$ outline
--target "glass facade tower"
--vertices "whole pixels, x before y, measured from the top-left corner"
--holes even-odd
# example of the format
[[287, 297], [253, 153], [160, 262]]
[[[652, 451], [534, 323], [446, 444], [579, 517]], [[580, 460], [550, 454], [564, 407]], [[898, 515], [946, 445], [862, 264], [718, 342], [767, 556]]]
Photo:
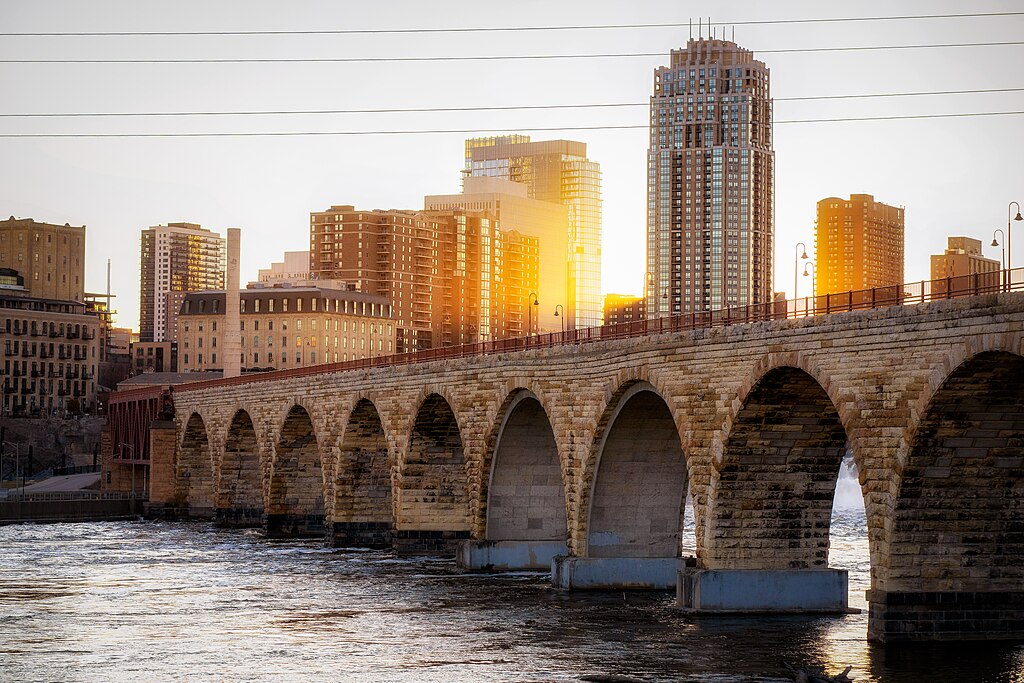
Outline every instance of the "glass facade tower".
[[685, 49], [671, 51], [670, 66], [659, 67], [654, 74], [654, 91], [650, 101], [650, 142], [648, 158], [647, 251], [647, 311], [656, 317], [771, 301], [773, 295], [774, 155], [772, 143], [772, 109], [768, 68], [748, 51], [727, 40], [690, 39]]
[[537, 292], [542, 305], [552, 308], [561, 303], [564, 307], [568, 329], [601, 325], [603, 316], [603, 303], [601, 295], [601, 165], [586, 158], [586, 143], [563, 140], [531, 142], [529, 136], [510, 135], [466, 140], [464, 177], [484, 176], [495, 177], [526, 184], [529, 198], [564, 205], [568, 213], [568, 251], [566, 261], [568, 283], [566, 301], [554, 301]]

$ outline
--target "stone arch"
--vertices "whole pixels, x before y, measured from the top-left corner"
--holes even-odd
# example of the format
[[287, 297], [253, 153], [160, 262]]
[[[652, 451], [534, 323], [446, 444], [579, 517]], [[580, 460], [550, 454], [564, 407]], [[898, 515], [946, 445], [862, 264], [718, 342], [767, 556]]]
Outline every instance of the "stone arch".
[[568, 528], [561, 462], [552, 425], [540, 398], [530, 390], [518, 388], [510, 393], [503, 402], [486, 448], [483, 475], [487, 484], [481, 490], [484, 536], [489, 541], [524, 540], [565, 542]]
[[175, 474], [175, 479], [177, 486], [176, 496], [179, 507], [184, 508], [188, 517], [212, 517], [214, 513], [214, 475], [210, 441], [205, 421], [200, 413], [193, 411], [186, 422], [179, 448]]
[[586, 518], [583, 554], [589, 557], [678, 557], [685, 501], [688, 487], [688, 471], [679, 433], [672, 411], [661, 393], [650, 382], [635, 380], [626, 383], [614, 393], [598, 423], [588, 469], [592, 473], [589, 490], [585, 489], [581, 507]]
[[[983, 351], [955, 366], [932, 397], [910, 442], [899, 485], [884, 585], [872, 601], [869, 636], [885, 639], [895, 633], [901, 637], [928, 638], [940, 628], [948, 630], [962, 623], [967, 631], [1020, 638], [1024, 633], [1018, 614], [1024, 601], [1024, 448], [1024, 357], [1004, 351]], [[951, 623], [943, 611], [953, 602], [964, 621]]]
[[290, 408], [282, 425], [270, 473], [267, 519], [267, 533], [271, 536], [282, 537], [305, 536], [320, 536], [325, 533], [324, 520], [324, 488], [319, 444], [309, 412], [302, 405], [294, 404]]
[[365, 396], [355, 402], [346, 420], [336, 465], [334, 492], [335, 499], [333, 523], [333, 538], [336, 545], [386, 547], [390, 545], [393, 525], [391, 467], [391, 457], [387, 438], [380, 415], [374, 403]]
[[832, 506], [836, 482], [848, 440], [840, 415], [825, 389], [810, 373], [798, 367], [784, 365], [771, 368], [752, 386], [732, 420], [713, 469], [705, 547], [705, 564], [710, 568], [747, 569], [823, 569], [827, 567]]
[[456, 415], [448, 400], [438, 393], [429, 393], [419, 405], [415, 414], [399, 476], [396, 511], [395, 547], [402, 552], [452, 552], [456, 541], [469, 537], [469, 515], [467, 478], [462, 436]]
[[218, 524], [231, 527], [248, 527], [261, 526], [264, 522], [265, 511], [263, 489], [263, 475], [257, 433], [250, 414], [244, 409], [239, 408], [231, 419], [225, 436], [223, 453], [219, 470], [216, 506]]

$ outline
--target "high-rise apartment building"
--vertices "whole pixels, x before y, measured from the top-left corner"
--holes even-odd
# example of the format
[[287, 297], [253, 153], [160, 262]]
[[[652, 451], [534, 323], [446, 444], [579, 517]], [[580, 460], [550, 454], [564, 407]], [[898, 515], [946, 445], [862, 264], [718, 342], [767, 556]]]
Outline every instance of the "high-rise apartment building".
[[310, 272], [317, 281], [345, 281], [355, 290], [383, 297], [392, 303], [398, 353], [429, 348], [523, 335], [533, 315], [524, 302], [537, 289], [539, 239], [512, 231], [501, 231], [490, 213], [457, 208], [429, 211], [374, 210], [360, 211], [351, 206], [335, 206], [324, 212], [311, 213]]
[[647, 259], [647, 311], [653, 317], [773, 301], [774, 161], [769, 69], [749, 51], [725, 39], [690, 39], [685, 49], [672, 50], [669, 65], [655, 69], [653, 94], [650, 100], [650, 138], [648, 156]]
[[[564, 313], [568, 309], [570, 281], [568, 231], [568, 208], [562, 204], [528, 198], [525, 184], [494, 177], [465, 177], [462, 194], [426, 196], [424, 200], [425, 210], [452, 210], [459, 209], [488, 212], [495, 219], [501, 233], [505, 234], [507, 244], [513, 230], [522, 238], [535, 238], [539, 252], [538, 282], [535, 290], [526, 289], [522, 297], [510, 294], [510, 311], [518, 309], [520, 297], [523, 301], [533, 292], [539, 302], [531, 316], [524, 311], [523, 331], [534, 313], [537, 317], [532, 331], [541, 333], [561, 330], [566, 321]], [[511, 274], [508, 284], [516, 287], [515, 277]], [[513, 258], [508, 252], [505, 259]]]
[[[526, 185], [528, 198], [564, 205], [567, 209], [568, 231], [567, 235], [569, 279], [564, 307], [568, 329], [600, 325], [602, 320], [601, 273], [601, 165], [587, 159], [586, 143], [564, 140], [530, 142], [529, 136], [511, 135], [466, 140], [464, 178], [485, 176], [514, 181]], [[551, 309], [562, 301], [550, 301]]]
[[143, 229], [141, 239], [140, 276], [140, 340], [144, 342], [172, 340], [176, 324], [175, 316], [181, 298], [168, 304], [169, 293], [223, 289], [226, 264], [225, 239], [218, 234], [192, 223], [170, 223]]
[[875, 201], [872, 195], [852, 194], [849, 199], [831, 197], [818, 201], [815, 234], [815, 294], [820, 295], [904, 284], [904, 209]]
[[431, 347], [434, 268], [437, 247], [434, 228], [414, 211], [396, 210], [357, 210], [351, 205], [339, 205], [322, 212], [310, 213], [310, 257], [309, 270], [312, 277], [321, 280], [342, 280], [353, 284], [355, 290], [385, 298], [391, 303], [397, 332], [396, 349], [400, 353]]
[[24, 279], [24, 286], [29, 296], [47, 299], [82, 302], [84, 298], [85, 236], [85, 226], [58, 225], [39, 222], [32, 219], [19, 219], [13, 216], [5, 220], [0, 220], [0, 267], [16, 271]]

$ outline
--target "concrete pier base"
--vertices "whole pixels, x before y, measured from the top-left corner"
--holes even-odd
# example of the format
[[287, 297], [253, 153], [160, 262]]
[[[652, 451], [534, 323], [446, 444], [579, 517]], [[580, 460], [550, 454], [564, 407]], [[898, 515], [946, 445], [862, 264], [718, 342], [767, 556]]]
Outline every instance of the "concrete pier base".
[[275, 514], [266, 516], [266, 534], [268, 538], [323, 538], [326, 533], [324, 515], [307, 515]]
[[869, 606], [868, 639], [877, 642], [891, 643], [933, 641], [1002, 640], [1024, 641], [1024, 591], [887, 591], [874, 589], [867, 592]]
[[392, 547], [392, 524], [385, 522], [335, 522], [332, 527], [330, 541], [334, 547], [356, 547], [382, 549]]
[[552, 585], [563, 590], [671, 590], [676, 584], [678, 571], [683, 566], [684, 558], [601, 558], [558, 556], [552, 559]]
[[469, 531], [399, 530], [395, 530], [392, 535], [392, 546], [398, 555], [429, 555], [449, 557], [455, 556], [457, 547], [460, 541], [468, 540]]
[[232, 509], [217, 509], [216, 512], [215, 522], [217, 526], [227, 528], [262, 528], [266, 522], [263, 510], [259, 508], [247, 509], [234, 508]]
[[677, 601], [680, 608], [695, 613], [789, 613], [840, 614], [848, 612], [848, 574], [846, 570], [707, 570], [694, 567], [683, 567], [678, 572]]
[[459, 543], [456, 558], [459, 568], [475, 570], [550, 570], [554, 556], [563, 555], [568, 551], [564, 541], [478, 541], [470, 540]]

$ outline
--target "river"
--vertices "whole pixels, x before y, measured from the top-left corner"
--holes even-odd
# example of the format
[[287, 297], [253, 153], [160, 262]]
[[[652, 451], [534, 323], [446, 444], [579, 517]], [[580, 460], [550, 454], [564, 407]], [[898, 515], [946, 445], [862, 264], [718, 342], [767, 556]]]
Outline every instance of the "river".
[[[118, 522], [91, 524], [21, 525], [0, 528], [0, 681], [577, 681], [586, 676], [615, 674], [645, 681], [785, 681], [782, 661], [823, 666], [836, 673], [849, 663], [855, 680], [895, 682], [1024, 681], [1024, 647], [1006, 645], [881, 648], [865, 642], [867, 612], [840, 617], [690, 618], [675, 611], [671, 595], [635, 593], [568, 594], [552, 590], [541, 573], [460, 573], [449, 560], [396, 558], [386, 552], [332, 549], [315, 542], [272, 542], [253, 531], [229, 531], [198, 523]], [[868, 566], [863, 509], [837, 509], [832, 530], [832, 565], [850, 569], [851, 606], [863, 608]]]

